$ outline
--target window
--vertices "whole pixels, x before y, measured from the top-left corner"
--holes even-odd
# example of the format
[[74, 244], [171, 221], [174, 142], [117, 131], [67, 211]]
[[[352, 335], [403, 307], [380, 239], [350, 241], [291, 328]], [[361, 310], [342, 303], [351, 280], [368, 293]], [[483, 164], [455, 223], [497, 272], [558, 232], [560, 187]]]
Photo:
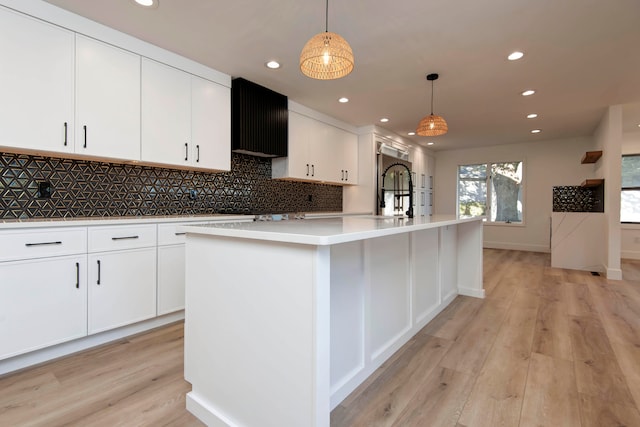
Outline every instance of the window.
[[621, 210], [620, 221], [627, 223], [640, 223], [640, 153], [633, 155], [623, 155], [622, 160]]
[[458, 218], [466, 218], [483, 215], [487, 215], [487, 220], [491, 222], [514, 223], [523, 223], [523, 161], [492, 163], [459, 166], [458, 173]]

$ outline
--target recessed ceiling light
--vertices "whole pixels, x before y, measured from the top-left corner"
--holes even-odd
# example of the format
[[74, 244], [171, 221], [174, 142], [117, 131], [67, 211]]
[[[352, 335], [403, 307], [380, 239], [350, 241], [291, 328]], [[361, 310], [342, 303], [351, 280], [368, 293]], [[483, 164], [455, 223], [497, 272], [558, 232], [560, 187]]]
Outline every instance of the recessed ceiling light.
[[385, 123], [390, 121], [389, 120], [388, 118], [381, 118], [380, 121], [381, 122]]
[[523, 97], [524, 96], [529, 96], [535, 94], [535, 90], [526, 90], [521, 93]]
[[640, 127], [640, 124], [638, 124], [638, 127]]
[[524, 56], [524, 53], [519, 51], [516, 51], [508, 55], [508, 60], [512, 61], [520, 59]]
[[430, 146], [434, 145], [434, 142], [428, 142], [427, 145]]
[[534, 129], [530, 131], [532, 132], [530, 133], [535, 134], [539, 133], [542, 131], [539, 129]]
[[266, 67], [272, 69], [276, 69], [280, 68], [280, 63], [274, 60], [272, 60], [265, 63]]
[[349, 99], [345, 97], [342, 97], [338, 99], [338, 102], [342, 103], [346, 103], [349, 102]]
[[538, 117], [538, 114], [534, 113], [532, 113], [525, 116], [529, 119], [533, 119]]
[[138, 5], [148, 8], [157, 8], [159, 4], [159, 0], [134, 0], [132, 1]]
[[410, 136], [415, 136], [415, 132], [408, 132], [407, 135]]

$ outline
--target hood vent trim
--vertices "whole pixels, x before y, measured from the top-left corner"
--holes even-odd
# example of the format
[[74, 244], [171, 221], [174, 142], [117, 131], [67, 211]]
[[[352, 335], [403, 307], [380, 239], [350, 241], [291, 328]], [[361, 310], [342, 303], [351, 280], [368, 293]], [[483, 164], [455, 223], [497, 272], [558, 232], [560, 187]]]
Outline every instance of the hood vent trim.
[[242, 78], [236, 78], [232, 80], [231, 100], [232, 122], [231, 133], [233, 152], [263, 157], [286, 157], [288, 145], [288, 97]]

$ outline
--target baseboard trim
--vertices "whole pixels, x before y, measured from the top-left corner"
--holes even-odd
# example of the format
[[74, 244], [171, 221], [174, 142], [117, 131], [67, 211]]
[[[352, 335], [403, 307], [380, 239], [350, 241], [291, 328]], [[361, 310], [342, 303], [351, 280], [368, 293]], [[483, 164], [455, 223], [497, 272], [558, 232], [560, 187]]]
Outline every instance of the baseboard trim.
[[620, 269], [606, 268], [606, 276], [608, 280], [622, 280], [622, 270]]
[[0, 360], [0, 375], [2, 375], [43, 363], [65, 356], [85, 350], [165, 325], [179, 321], [184, 319], [184, 310], [176, 312], [112, 330], [85, 337], [27, 353], [9, 358], [4, 360]]
[[479, 298], [485, 298], [485, 290], [483, 289], [477, 290], [479, 289], [465, 288], [467, 287], [458, 286], [458, 293], [461, 295]]
[[621, 251], [621, 258], [624, 259], [640, 260], [640, 251]]
[[550, 253], [550, 249], [547, 245], [526, 244], [512, 243], [506, 242], [484, 241], [483, 244], [483, 248], [496, 249], [515, 250], [522, 251], [535, 252]]
[[202, 399], [193, 391], [186, 394], [186, 409], [209, 427], [231, 427], [237, 425], [227, 418], [225, 417], [209, 404]]

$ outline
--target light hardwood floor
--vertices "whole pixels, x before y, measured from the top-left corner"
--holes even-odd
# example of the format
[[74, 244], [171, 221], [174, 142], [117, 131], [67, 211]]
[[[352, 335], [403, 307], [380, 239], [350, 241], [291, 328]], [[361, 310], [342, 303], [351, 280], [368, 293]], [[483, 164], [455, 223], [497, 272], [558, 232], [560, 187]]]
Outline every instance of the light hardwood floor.
[[[623, 262], [623, 281], [615, 282], [583, 272], [549, 268], [549, 254], [496, 250], [484, 250], [484, 282], [487, 298], [483, 300], [460, 296], [332, 412], [331, 426], [477, 426], [482, 427], [505, 426], [640, 426], [640, 261]], [[203, 425], [185, 410], [185, 394], [191, 386], [183, 380], [183, 324], [176, 324], [0, 378], [0, 426], [199, 426]]]

